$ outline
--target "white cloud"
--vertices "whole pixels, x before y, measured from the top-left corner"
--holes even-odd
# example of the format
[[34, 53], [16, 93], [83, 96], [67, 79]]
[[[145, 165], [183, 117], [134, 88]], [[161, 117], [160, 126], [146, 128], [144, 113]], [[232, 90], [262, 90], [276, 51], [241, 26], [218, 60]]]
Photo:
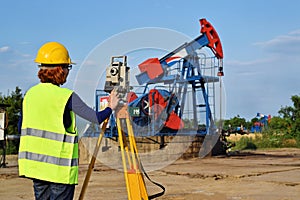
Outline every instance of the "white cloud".
[[22, 41], [24, 42], [20, 42], [20, 45], [29, 45], [33, 43], [26, 41]]
[[254, 66], [259, 64], [263, 64], [272, 62], [274, 60], [271, 58], [266, 58], [262, 59], [250, 60], [245, 61], [237, 60], [230, 60], [226, 62], [226, 65], [235, 66], [251, 66], [255, 65]]
[[31, 58], [33, 56], [30, 54], [21, 54], [22, 57], [27, 58]]
[[293, 35], [300, 35], [300, 28], [299, 30], [292, 31], [288, 34]]
[[254, 45], [262, 47], [266, 52], [272, 53], [281, 54], [284, 56], [292, 56], [296, 55], [299, 56], [300, 54], [300, 30], [295, 30], [285, 35], [281, 35], [274, 38], [270, 40], [262, 42], [258, 42], [254, 44]]
[[4, 47], [0, 47], [0, 53], [2, 53], [6, 52], [10, 50], [10, 47], [8, 46], [2, 46]]
[[[84, 60], [83, 64], [87, 66], [97, 66], [98, 64], [98, 62], [92, 59], [88, 59]], [[78, 64], [80, 62], [74, 62]]]

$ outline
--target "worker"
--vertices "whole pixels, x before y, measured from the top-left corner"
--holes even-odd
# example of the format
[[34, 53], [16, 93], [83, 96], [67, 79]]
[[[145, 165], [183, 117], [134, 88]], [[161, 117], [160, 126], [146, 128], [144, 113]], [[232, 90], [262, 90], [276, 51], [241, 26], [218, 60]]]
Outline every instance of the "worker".
[[41, 82], [29, 89], [26, 93], [24, 97], [21, 118], [21, 135], [18, 159], [19, 169], [19, 175], [33, 180], [33, 187], [35, 199], [59, 199], [64, 200], [73, 199], [76, 184], [78, 184], [78, 134], [76, 129], [75, 114], [91, 122], [100, 124], [111, 115], [112, 111], [117, 108], [119, 100], [117, 92], [113, 90], [110, 95], [107, 108], [102, 111], [98, 112], [87, 106], [75, 92], [69, 89], [60, 87], [66, 82], [68, 74], [72, 67], [72, 63], [67, 49], [61, 44], [57, 42], [47, 42], [38, 51], [35, 61], [38, 65], [39, 69], [38, 76]]

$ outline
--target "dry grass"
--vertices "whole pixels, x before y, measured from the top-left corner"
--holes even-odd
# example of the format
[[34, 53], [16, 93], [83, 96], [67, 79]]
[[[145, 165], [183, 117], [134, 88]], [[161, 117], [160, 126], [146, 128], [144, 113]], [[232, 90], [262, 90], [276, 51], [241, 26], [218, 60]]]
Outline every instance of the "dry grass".
[[262, 135], [261, 133], [251, 133], [249, 134], [243, 134], [245, 135], [237, 134], [232, 134], [228, 137], [226, 138], [229, 140], [233, 142], [237, 142], [238, 141], [243, 137], [245, 137], [255, 139], [260, 137], [261, 139]]

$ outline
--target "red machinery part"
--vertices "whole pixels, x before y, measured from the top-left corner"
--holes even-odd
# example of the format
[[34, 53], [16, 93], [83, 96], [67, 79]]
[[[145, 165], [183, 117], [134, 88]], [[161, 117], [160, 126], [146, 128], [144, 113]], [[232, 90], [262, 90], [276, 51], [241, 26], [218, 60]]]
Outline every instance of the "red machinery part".
[[138, 98], [138, 97], [135, 92], [129, 92], [127, 95], [127, 102], [129, 103], [133, 101]]
[[165, 126], [171, 129], [176, 130], [182, 129], [184, 127], [184, 123], [178, 115], [173, 111], [172, 111], [169, 116], [165, 123]]
[[138, 65], [141, 72], [146, 72], [148, 76], [151, 80], [156, 78], [163, 74], [163, 69], [158, 58], [150, 58]]
[[201, 29], [201, 33], [206, 34], [209, 41], [208, 48], [209, 46], [214, 53], [218, 59], [223, 59], [223, 51], [220, 39], [216, 31], [212, 25], [205, 19], [200, 19]]
[[[160, 115], [166, 108], [168, 104], [168, 100], [165, 99], [160, 93], [157, 89], [151, 89], [149, 92], [148, 97], [149, 107], [147, 108], [151, 108], [152, 113], [153, 111], [152, 115], [154, 115], [154, 119], [157, 119]], [[178, 130], [184, 127], [184, 123], [178, 115], [173, 111], [169, 114], [169, 115], [165, 122], [165, 127], [167, 127], [174, 130]], [[149, 115], [149, 114], [148, 110], [143, 109], [144, 108], [142, 105], [142, 111], [145, 113], [143, 114]]]
[[[167, 106], [167, 102], [157, 89], [151, 89], [148, 94], [148, 98], [149, 108], [151, 108], [156, 119], [166, 107]], [[149, 115], [149, 112], [145, 110], [145, 114]]]

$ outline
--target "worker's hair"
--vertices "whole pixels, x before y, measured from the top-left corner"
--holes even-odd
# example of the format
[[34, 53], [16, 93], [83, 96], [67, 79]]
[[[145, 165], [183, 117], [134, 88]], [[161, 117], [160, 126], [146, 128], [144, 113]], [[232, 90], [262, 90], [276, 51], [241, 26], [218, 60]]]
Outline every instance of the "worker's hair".
[[67, 74], [62, 68], [61, 66], [56, 66], [58, 67], [49, 67], [45, 68], [41, 67], [38, 73], [38, 76], [41, 82], [44, 83], [51, 83], [59, 86], [65, 83], [66, 82]]

